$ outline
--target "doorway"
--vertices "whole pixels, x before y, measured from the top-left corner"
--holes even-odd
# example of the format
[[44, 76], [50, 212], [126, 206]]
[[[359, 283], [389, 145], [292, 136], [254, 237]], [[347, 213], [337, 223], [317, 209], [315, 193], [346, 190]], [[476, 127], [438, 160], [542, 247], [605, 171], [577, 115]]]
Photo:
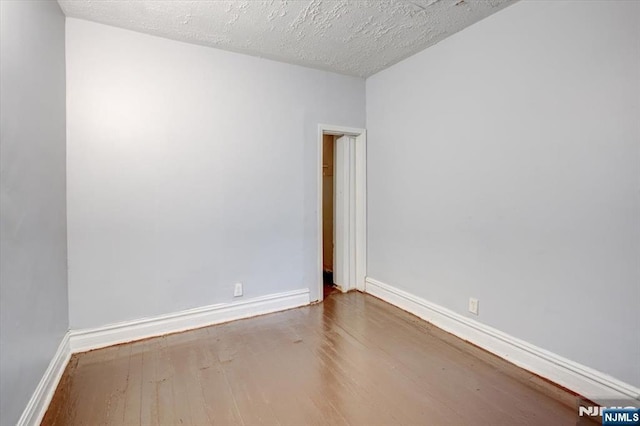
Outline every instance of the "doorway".
[[318, 300], [323, 300], [325, 295], [337, 290], [344, 292], [355, 290], [364, 291], [366, 259], [366, 133], [364, 129], [347, 128], [338, 126], [319, 125], [318, 144], [318, 254]]
[[336, 135], [323, 134], [322, 163], [322, 234], [323, 298], [338, 290], [333, 276], [335, 248], [334, 242], [335, 232], [334, 212], [335, 204], [335, 176], [334, 172]]

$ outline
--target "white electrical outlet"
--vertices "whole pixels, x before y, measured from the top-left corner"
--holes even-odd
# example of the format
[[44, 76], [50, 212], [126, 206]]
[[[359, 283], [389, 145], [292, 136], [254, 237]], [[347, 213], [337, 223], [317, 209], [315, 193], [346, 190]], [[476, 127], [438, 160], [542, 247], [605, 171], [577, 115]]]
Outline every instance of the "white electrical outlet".
[[239, 297], [243, 295], [243, 288], [242, 283], [236, 283], [234, 289], [234, 297]]
[[469, 304], [468, 308], [469, 312], [474, 313], [472, 314], [478, 315], [479, 305], [479, 300], [475, 298], [469, 298]]

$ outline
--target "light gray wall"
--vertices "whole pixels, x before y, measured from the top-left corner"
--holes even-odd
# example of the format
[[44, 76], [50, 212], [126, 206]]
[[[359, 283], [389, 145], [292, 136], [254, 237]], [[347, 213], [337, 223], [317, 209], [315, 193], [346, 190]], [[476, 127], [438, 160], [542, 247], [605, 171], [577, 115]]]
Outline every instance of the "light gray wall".
[[0, 425], [15, 424], [44, 373], [68, 327], [65, 172], [65, 69], [64, 38], [65, 19], [56, 1], [4, 1], [0, 2], [0, 99], [0, 198]]
[[316, 173], [318, 122], [363, 128], [365, 120], [364, 80], [160, 38], [75, 19], [67, 19], [68, 158], [68, 219], [70, 320], [72, 328], [91, 327], [233, 300], [233, 283], [244, 282], [244, 299], [307, 287], [317, 299]]
[[[640, 385], [640, 158], [640, 2], [519, 2], [367, 80], [368, 174], [368, 275], [482, 322], [517, 337], [635, 385]], [[480, 315], [476, 318], [466, 311], [469, 296], [480, 298]]]

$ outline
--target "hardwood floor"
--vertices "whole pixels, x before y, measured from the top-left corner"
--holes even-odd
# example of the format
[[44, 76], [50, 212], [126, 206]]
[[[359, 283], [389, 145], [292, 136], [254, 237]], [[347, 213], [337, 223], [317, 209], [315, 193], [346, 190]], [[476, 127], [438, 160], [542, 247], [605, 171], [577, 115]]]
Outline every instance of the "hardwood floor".
[[273, 425], [576, 425], [578, 419], [574, 396], [405, 312], [371, 296], [353, 292], [346, 294], [332, 294], [321, 304], [73, 355], [43, 421], [43, 425], [206, 425], [210, 424]]

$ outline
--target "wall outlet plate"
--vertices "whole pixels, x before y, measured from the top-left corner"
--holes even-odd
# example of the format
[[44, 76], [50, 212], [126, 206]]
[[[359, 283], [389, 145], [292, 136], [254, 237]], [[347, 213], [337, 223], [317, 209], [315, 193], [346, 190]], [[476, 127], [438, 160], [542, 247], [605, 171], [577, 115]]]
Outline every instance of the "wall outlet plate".
[[234, 289], [234, 297], [239, 297], [243, 295], [243, 288], [242, 283], [236, 283]]
[[469, 298], [469, 304], [468, 308], [469, 312], [474, 313], [472, 314], [478, 315], [479, 309], [479, 300], [475, 298]]

